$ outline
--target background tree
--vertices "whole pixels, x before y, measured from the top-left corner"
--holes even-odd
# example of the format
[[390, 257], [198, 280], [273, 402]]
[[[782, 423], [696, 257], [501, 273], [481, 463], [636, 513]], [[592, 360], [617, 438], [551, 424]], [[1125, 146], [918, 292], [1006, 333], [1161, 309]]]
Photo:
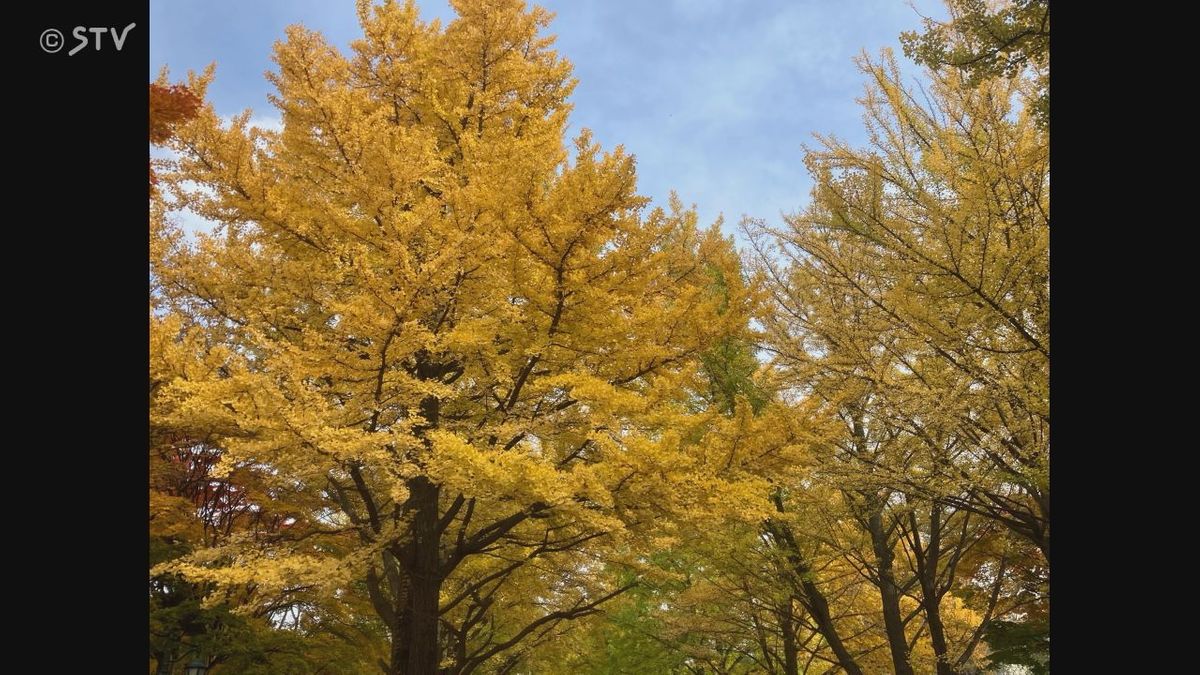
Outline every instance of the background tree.
[[[772, 236], [776, 247], [805, 277], [794, 276], [771, 260], [774, 254], [760, 245], [758, 259], [765, 276], [777, 287], [775, 311], [762, 315], [769, 345], [786, 358], [825, 366], [873, 386], [899, 425], [941, 459], [925, 468], [940, 482], [939, 498], [998, 520], [1039, 547], [1049, 559], [1049, 469], [1048, 151], [1045, 134], [1034, 125], [1029, 109], [1013, 110], [1011, 94], [1021, 81], [993, 80], [973, 89], [954, 73], [937, 73], [932, 93], [937, 109], [924, 111], [900, 85], [898, 73], [890, 59], [881, 64], [861, 62], [873, 82], [865, 100], [874, 149], [861, 152], [832, 139], [807, 156], [817, 181], [813, 207], [782, 230], [751, 226], [757, 237]], [[810, 308], [797, 298], [798, 284], [818, 284], [812, 293], [829, 298], [828, 307], [844, 306], [848, 330], [877, 334], [867, 353], [852, 359], [808, 349]], [[886, 371], [871, 368], [874, 354], [890, 355]], [[956, 434], [951, 445], [938, 441], [940, 428]], [[898, 484], [915, 482], [897, 474]], [[858, 298], [862, 301], [841, 303], [840, 298]]]
[[[954, 646], [938, 613], [956, 582], [960, 601], [968, 595], [974, 578], [958, 567], [965, 552], [991, 530], [970, 527], [970, 515], [992, 520], [1034, 546], [1040, 555], [1020, 573], [1042, 579], [1049, 562], [1049, 320], [1048, 307], [1049, 170], [1046, 131], [1036, 123], [1034, 110], [1014, 104], [1036, 84], [1026, 78], [985, 80], [975, 85], [951, 68], [932, 72], [931, 105], [924, 107], [902, 86], [894, 63], [888, 55], [881, 62], [859, 61], [870, 82], [864, 102], [872, 147], [863, 151], [828, 138], [806, 157], [816, 182], [813, 205], [782, 228], [748, 223], [756, 267], [773, 299], [760, 316], [765, 344], [792, 397], [823, 405], [832, 424], [813, 421], [827, 450], [820, 466], [840, 489], [849, 515], [871, 538], [871, 552], [856, 564], [879, 588], [895, 672], [904, 670], [900, 653], [914, 637], [902, 628], [905, 597], [919, 601], [940, 673], [963, 667], [1003, 598], [995, 593], [978, 605], [979, 624]], [[902, 554], [915, 574], [906, 581], [896, 577]], [[965, 528], [946, 540], [951, 520]], [[1004, 573], [1014, 574], [1010, 557]]]
[[963, 70], [973, 85], [994, 77], [1016, 78], [1029, 71], [1035, 72], [1036, 82], [1035, 95], [1030, 102], [1040, 124], [1047, 127], [1049, 120], [1049, 64], [1050, 40], [1049, 0], [1010, 0], [998, 3], [985, 0], [947, 0], [946, 5], [950, 13], [950, 22], [941, 22], [925, 18], [925, 33], [907, 32], [900, 36], [905, 54], [919, 63], [935, 69], [948, 66]]

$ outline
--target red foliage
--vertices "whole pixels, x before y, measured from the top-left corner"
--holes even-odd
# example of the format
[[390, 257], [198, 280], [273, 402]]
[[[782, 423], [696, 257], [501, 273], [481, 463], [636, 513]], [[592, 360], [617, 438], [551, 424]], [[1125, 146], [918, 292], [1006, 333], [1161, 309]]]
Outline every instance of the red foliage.
[[167, 141], [173, 134], [176, 126], [196, 116], [202, 100], [185, 85], [179, 84], [166, 86], [150, 83], [149, 88], [149, 138], [152, 143], [161, 144]]
[[[161, 145], [171, 138], [177, 126], [195, 117], [200, 109], [201, 98], [183, 84], [164, 86], [152, 83], [149, 86], [149, 138], [151, 143]], [[152, 168], [150, 174], [150, 186], [157, 184]]]

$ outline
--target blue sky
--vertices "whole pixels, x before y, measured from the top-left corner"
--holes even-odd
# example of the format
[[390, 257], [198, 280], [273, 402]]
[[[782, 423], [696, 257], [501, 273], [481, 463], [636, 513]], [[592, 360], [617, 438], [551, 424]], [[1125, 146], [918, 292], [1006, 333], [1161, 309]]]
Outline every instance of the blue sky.
[[[874, 0], [544, 0], [538, 3], [557, 14], [549, 30], [558, 36], [557, 51], [573, 63], [579, 83], [573, 95], [572, 135], [587, 126], [606, 149], [620, 144], [637, 157], [640, 192], [662, 206], [673, 188], [685, 203], [696, 204], [703, 225], [724, 213], [726, 231], [732, 233], [743, 214], [779, 222], [781, 213], [795, 212], [807, 204], [810, 183], [802, 162], [802, 144], [813, 144], [813, 133], [832, 134], [859, 144], [866, 142], [857, 99], [865, 82], [851, 59], [864, 49], [873, 55], [890, 46], [903, 61], [898, 38], [902, 31], [920, 29], [921, 15], [945, 16], [938, 1]], [[215, 61], [218, 71], [208, 93], [219, 114], [229, 115], [251, 107], [257, 120], [268, 123], [279, 118], [266, 98], [271, 89], [263, 74], [273, 67], [269, 52], [287, 24], [298, 23], [320, 31], [342, 50], [360, 34], [353, 0], [150, 0], [151, 78], [166, 64], [174, 81]], [[454, 17], [446, 0], [417, 0], [425, 19]]]

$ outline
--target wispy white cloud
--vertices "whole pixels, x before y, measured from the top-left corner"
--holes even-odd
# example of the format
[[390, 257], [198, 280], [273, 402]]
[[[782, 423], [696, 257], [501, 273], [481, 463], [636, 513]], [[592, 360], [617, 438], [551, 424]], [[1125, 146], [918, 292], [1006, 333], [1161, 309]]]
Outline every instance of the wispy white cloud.
[[[811, 143], [813, 133], [835, 134], [857, 144], [865, 141], [857, 99], [864, 83], [852, 60], [863, 50], [873, 54], [883, 47], [899, 48], [899, 32], [921, 28], [921, 15], [944, 15], [938, 0], [900, 0], [670, 0], [662, 3], [633, 0], [532, 0], [558, 14], [549, 31], [558, 35], [557, 50], [574, 63], [580, 83], [573, 97], [572, 134], [587, 126], [607, 148], [622, 144], [637, 157], [641, 192], [663, 205], [671, 188], [677, 190], [685, 203], [696, 202], [704, 223], [724, 212], [729, 232], [743, 213], [777, 221], [781, 212], [795, 212], [807, 202], [810, 183], [802, 163], [802, 144]], [[330, 42], [344, 49], [359, 33], [352, 4], [310, 0], [266, 0], [250, 4], [226, 0], [152, 0], [151, 75], [162, 65], [198, 69], [216, 59], [219, 75], [209, 91], [221, 113], [231, 114], [251, 106], [254, 125], [279, 129], [277, 113], [266, 101], [270, 46], [287, 24], [299, 22], [326, 34]], [[446, 0], [418, 0], [424, 19], [453, 17]]]
[[194, 237], [197, 233], [209, 234], [213, 233], [220, 223], [205, 218], [189, 210], [185, 209], [172, 212], [168, 217], [172, 219], [180, 228], [182, 231], [190, 237]]
[[[249, 121], [249, 127], [256, 127], [263, 130], [270, 131], [279, 132], [283, 130], [282, 118], [278, 115], [259, 113], [253, 111]], [[229, 125], [235, 116], [241, 113], [231, 114], [220, 115], [221, 122], [225, 125]]]
[[281, 117], [277, 115], [266, 115], [256, 114], [251, 117], [250, 122], [250, 126], [259, 128], [267, 131], [280, 132], [284, 129]]

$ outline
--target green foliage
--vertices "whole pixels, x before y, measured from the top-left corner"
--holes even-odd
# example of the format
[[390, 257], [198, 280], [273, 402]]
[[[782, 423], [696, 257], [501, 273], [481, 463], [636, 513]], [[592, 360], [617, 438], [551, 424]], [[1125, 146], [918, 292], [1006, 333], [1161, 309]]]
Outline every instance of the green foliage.
[[670, 673], [680, 668], [685, 656], [657, 637], [662, 633], [661, 621], [651, 614], [660, 592], [645, 586], [639, 586], [630, 592], [608, 616], [597, 636], [599, 643], [593, 657], [580, 672], [589, 675], [620, 675], [636, 672]]
[[1017, 622], [1007, 621], [995, 621], [990, 625], [986, 635], [986, 640], [991, 650], [988, 659], [988, 668], [998, 668], [1005, 665], [1025, 666], [1034, 675], [1049, 675], [1050, 643], [1049, 625], [1040, 621]]
[[[771, 393], [754, 380], [753, 376], [758, 371], [760, 364], [754, 353], [753, 345], [742, 337], [727, 337], [701, 355], [700, 359], [703, 370], [709, 384], [706, 401], [725, 414], [733, 414], [738, 397], [745, 398], [755, 414], [760, 413], [765, 405], [771, 400]], [[727, 311], [730, 294], [730, 284], [723, 270], [715, 266], [710, 266], [709, 271], [713, 281], [714, 293], [722, 298], [721, 313]]]
[[760, 364], [753, 354], [752, 346], [744, 340], [736, 338], [727, 338], [701, 356], [701, 363], [710, 383], [709, 400], [723, 412], [729, 414], [733, 412], [738, 397], [745, 397], [754, 412], [758, 414], [770, 400], [770, 393], [753, 380], [753, 376]]
[[187, 582], [174, 575], [164, 575], [153, 579], [150, 606], [150, 654], [155, 663], [166, 654], [178, 666], [197, 656], [210, 662], [213, 673], [236, 673], [240, 675], [268, 675], [279, 673], [302, 675], [321, 673], [328, 675], [352, 675], [373, 669], [373, 647], [384, 644], [386, 637], [381, 630], [361, 619], [327, 616], [325, 612], [312, 608], [296, 607], [290, 615], [279, 612], [268, 615], [251, 616], [235, 613], [227, 602], [208, 607], [203, 604], [204, 586]]
[[968, 74], [972, 86], [993, 77], [1015, 78], [1028, 67], [1039, 73], [1039, 93], [1034, 105], [1041, 123], [1048, 124], [1049, 108], [1049, 62], [1050, 40], [1049, 0], [1016, 0], [995, 11], [990, 11], [988, 0], [946, 0], [952, 19], [948, 24], [925, 19], [926, 33], [906, 32], [901, 37], [905, 54], [919, 63], [936, 69], [945, 66], [960, 68]]

